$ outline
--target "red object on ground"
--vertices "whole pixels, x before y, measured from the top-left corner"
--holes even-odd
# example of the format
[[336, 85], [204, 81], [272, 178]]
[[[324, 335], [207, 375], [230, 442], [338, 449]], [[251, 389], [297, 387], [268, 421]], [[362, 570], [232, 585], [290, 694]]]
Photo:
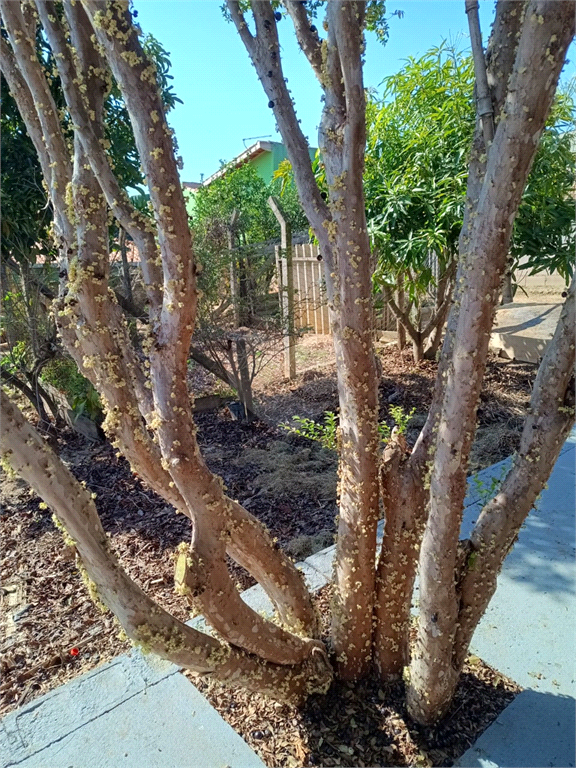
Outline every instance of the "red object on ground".
[[76, 647], [72, 647], [74, 648], [70, 649], [70, 654], [73, 656], [77, 656], [79, 653], [79, 649]]

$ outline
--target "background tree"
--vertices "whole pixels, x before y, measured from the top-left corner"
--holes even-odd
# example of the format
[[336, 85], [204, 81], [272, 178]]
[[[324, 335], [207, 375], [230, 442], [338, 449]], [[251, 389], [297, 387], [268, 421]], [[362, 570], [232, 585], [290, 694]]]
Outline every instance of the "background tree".
[[[460, 232], [464, 213], [469, 148], [474, 132], [474, 69], [471, 57], [443, 44], [418, 59], [409, 59], [400, 72], [386, 79], [382, 97], [368, 101], [365, 189], [369, 227], [376, 258], [374, 281], [412, 341], [415, 362], [423, 358], [434, 359], [439, 349], [453, 289]], [[568, 127], [575, 108], [568, 89], [564, 89], [557, 97], [541, 141], [513, 229], [507, 273], [511, 281], [504, 281], [505, 301], [512, 301], [510, 293], [515, 271], [520, 265], [538, 271], [559, 271], [568, 282], [571, 275], [571, 255], [574, 249], [573, 196], [575, 154]]]
[[[68, 284], [57, 315], [64, 344], [103, 397], [108, 433], [144, 480], [194, 522], [191, 542], [180, 547], [175, 579], [181, 592], [219, 634], [210, 637], [178, 622], [150, 600], [125, 574], [111, 551], [93, 502], [3, 394], [3, 453], [53, 509], [68, 531], [103, 602], [114, 610], [130, 638], [183, 666], [293, 701], [328, 688], [333, 671], [351, 681], [376, 670], [383, 679], [400, 675], [409, 664], [407, 698], [410, 714], [423, 724], [437, 721], [448, 708], [474, 630], [496, 586], [496, 575], [545, 481], [574, 422], [574, 290], [572, 286], [536, 380], [520, 449], [498, 495], [482, 511], [469, 541], [459, 544], [467, 465], [493, 318], [507, 261], [512, 226], [554, 92], [574, 30], [572, 7], [549, 0], [497, 4], [488, 68], [480, 45], [474, 45], [478, 108], [459, 251], [459, 273], [430, 414], [411, 454], [400, 435], [390, 441], [383, 457], [379, 448], [376, 368], [372, 346], [371, 259], [362, 182], [365, 138], [365, 97], [362, 78], [363, 31], [382, 3], [328, 2], [322, 42], [304, 4], [286, 1], [300, 44], [324, 90], [325, 104], [319, 133], [329, 195], [325, 202], [315, 180], [308, 152], [282, 72], [277, 27], [283, 16], [268, 2], [252, 2], [252, 32], [241, 4], [229, 0], [228, 9], [254, 64], [287, 146], [299, 195], [323, 253], [337, 363], [340, 406], [340, 506], [331, 637], [334, 665], [319, 640], [311, 601], [301, 575], [252, 516], [224, 494], [221, 482], [208, 471], [197, 446], [186, 382], [186, 365], [197, 305], [196, 268], [171, 138], [151, 66], [142, 49], [126, 3], [89, 0], [61, 6], [40, 0], [35, 5], [58, 65], [74, 130], [73, 155], [69, 153], [29, 38], [30, 6], [2, 0], [0, 6], [10, 43], [3, 46], [2, 66], [40, 158], [55, 213], [55, 228], [61, 256], [68, 260]], [[155, 232], [123, 195], [99, 139], [103, 134], [102, 104], [109, 66], [125, 99], [150, 193]], [[141, 365], [121, 313], [108, 290], [107, 205], [138, 244], [148, 296], [150, 322]], [[253, 574], [270, 596], [281, 620], [278, 625], [253, 612], [242, 600], [226, 569], [226, 552]], [[420, 602], [416, 640], [409, 656], [410, 604], [420, 549]], [[386, 514], [383, 545], [376, 564], [376, 529], [381, 497]], [[477, 5], [468, 3], [471, 27], [478, 39]], [[68, 185], [71, 210], [61, 195]]]
[[574, 81], [572, 84], [559, 90], [539, 146], [519, 209], [511, 241], [509, 270], [513, 276], [516, 268], [530, 269], [532, 275], [542, 272], [558, 272], [568, 285], [573, 275], [576, 243], [576, 228], [574, 222], [574, 196], [576, 180], [576, 146], [573, 129], [576, 106], [574, 99]]
[[376, 260], [374, 282], [412, 341], [415, 362], [425, 357], [434, 359], [439, 348], [452, 296], [466, 188], [467, 157], [474, 128], [473, 67], [471, 60], [442, 45], [417, 60], [410, 58], [399, 73], [386, 79], [382, 98], [369, 100], [367, 108], [367, 141], [365, 183], [368, 222]]
[[[57, 275], [50, 266], [54, 255], [52, 240], [49, 234], [52, 218], [35, 149], [27, 134], [16, 105], [2, 77], [1, 152], [2, 160], [1, 183], [2, 222], [0, 232], [0, 261], [2, 272], [2, 316], [3, 338], [7, 348], [0, 362], [0, 375], [3, 382], [10, 384], [24, 394], [36, 409], [42, 421], [48, 422], [47, 406], [56, 417], [56, 405], [39, 382], [43, 367], [56, 353], [56, 327], [49, 315], [47, 305], [57, 286]], [[33, 266], [39, 261], [43, 262], [36, 270]]]
[[279, 225], [268, 203], [269, 196], [281, 193], [287, 217], [294, 231], [305, 230], [308, 226], [293, 183], [283, 184], [275, 179], [267, 185], [252, 165], [246, 164], [229, 170], [209, 185], [199, 188], [193, 198], [193, 212], [191, 217], [197, 259], [202, 268], [198, 282], [201, 293], [198, 309], [198, 321], [193, 340], [193, 359], [197, 358], [197, 350], [202, 350], [225, 375], [221, 375], [238, 393], [247, 417], [254, 413], [252, 381], [261, 368], [281, 351], [283, 329], [276, 296], [270, 290], [276, 270], [274, 244], [280, 236]]
[[[0, 362], [0, 375], [3, 381], [16, 388], [32, 402], [45, 426], [49, 423], [46, 405], [54, 418], [58, 419], [57, 407], [45, 384], [54, 385], [65, 394], [74, 410], [84, 412], [99, 420], [100, 412], [97, 396], [92, 386], [78, 371], [73, 361], [58, 342], [51, 304], [58, 291], [58, 269], [55, 263], [56, 250], [50, 233], [53, 219], [51, 201], [46, 189], [38, 156], [3, 76], [1, 80], [2, 96], [2, 174], [1, 183], [2, 217], [1, 240], [2, 290], [2, 321], [9, 349]], [[143, 188], [144, 179], [127, 110], [117, 85], [113, 80], [103, 106], [106, 115], [104, 143], [119, 183], [132, 194], [132, 200], [139, 210], [147, 213], [148, 197]], [[52, 97], [61, 115], [63, 134], [69, 138], [70, 128], [59, 76], [51, 50], [40, 27], [35, 30], [35, 50]], [[142, 45], [155, 64], [163, 102], [167, 111], [182, 101], [172, 92], [169, 55], [153, 35], [145, 35]], [[125, 231], [114, 222], [109, 229], [111, 249], [122, 253], [122, 280], [112, 279], [113, 288], [120, 288], [117, 296], [134, 315], [143, 313], [133, 302], [132, 281], [126, 256], [127, 240]]]

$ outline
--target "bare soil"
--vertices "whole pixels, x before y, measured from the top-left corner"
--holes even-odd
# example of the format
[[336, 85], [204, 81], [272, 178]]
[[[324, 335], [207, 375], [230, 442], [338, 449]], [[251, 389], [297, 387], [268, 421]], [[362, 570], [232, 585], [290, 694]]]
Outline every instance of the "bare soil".
[[[228, 409], [197, 415], [198, 437], [209, 467], [223, 478], [229, 494], [262, 520], [296, 561], [332, 543], [336, 516], [336, 457], [308, 439], [287, 432], [281, 425], [297, 415], [320, 420], [325, 410], [337, 410], [336, 371], [329, 337], [305, 337], [297, 348], [298, 376], [292, 383], [283, 379], [280, 359], [265, 368], [254, 385], [261, 420], [248, 425], [234, 420]], [[0, 487], [0, 532], [3, 542], [1, 567], [0, 716], [129, 649], [111, 615], [101, 614], [91, 601], [68, 549], [39, 498], [17, 479], [3, 475]], [[270, 729], [272, 736], [256, 737], [245, 728], [243, 734], [252, 746], [262, 740], [262, 758], [270, 765], [374, 765], [388, 753], [388, 764], [448, 765], [462, 746], [446, 747], [444, 736], [426, 736], [407, 725], [400, 742], [413, 746], [398, 747], [392, 732], [401, 718], [401, 690], [363, 689], [334, 689], [323, 703], [312, 701], [302, 715], [290, 714], [295, 730], [281, 729], [288, 711], [251, 696], [249, 706], [257, 708], [256, 721], [266, 715], [271, 725], [252, 728], [259, 733]], [[51, 436], [52, 443], [77, 477], [97, 494], [96, 505], [120, 560], [132, 578], [165, 608], [184, 621], [189, 617], [187, 606], [173, 592], [173, 553], [179, 543], [190, 538], [190, 524], [134, 476], [125, 461], [106, 443], [94, 445], [70, 430]], [[528, 405], [536, 366], [491, 357], [478, 413], [478, 434], [471, 462], [471, 472], [505, 458], [517, 448], [523, 419]], [[408, 350], [401, 354], [391, 345], [384, 347], [381, 357], [383, 374], [380, 389], [381, 417], [390, 423], [389, 404], [417, 409], [406, 436], [413, 444], [430, 406], [436, 363], [414, 364]], [[515, 688], [490, 671], [479, 673], [479, 661], [463, 677], [488, 713], [505, 706]], [[233, 721], [255, 722], [243, 694], [237, 693], [222, 706]], [[356, 712], [346, 729], [345, 743], [335, 738], [341, 721], [332, 717], [337, 699]], [[219, 388], [207, 373], [192, 368], [190, 379], [196, 394], [205, 394]], [[372, 729], [372, 734], [353, 755], [343, 750], [353, 736]], [[231, 563], [231, 568], [241, 590], [255, 583], [246, 572]], [[470, 723], [482, 722], [470, 703], [460, 705]], [[323, 716], [337, 725], [328, 737]], [[363, 700], [371, 702], [363, 715], [357, 708]], [[496, 692], [500, 705], [492, 704], [488, 690]], [[378, 760], [369, 739], [375, 739], [380, 750]], [[411, 762], [423, 743], [420, 759], [428, 762]]]

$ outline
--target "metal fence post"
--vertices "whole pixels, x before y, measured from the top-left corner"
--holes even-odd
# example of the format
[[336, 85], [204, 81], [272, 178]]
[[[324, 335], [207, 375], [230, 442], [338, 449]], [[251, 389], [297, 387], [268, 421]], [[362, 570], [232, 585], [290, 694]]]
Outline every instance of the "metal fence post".
[[281, 232], [281, 269], [282, 273], [279, 277], [279, 287], [282, 297], [282, 309], [284, 328], [284, 375], [291, 380], [295, 378], [296, 374], [295, 340], [294, 325], [294, 294], [291, 235], [291, 228], [282, 211], [277, 200], [270, 195], [268, 203], [275, 216], [280, 224]]

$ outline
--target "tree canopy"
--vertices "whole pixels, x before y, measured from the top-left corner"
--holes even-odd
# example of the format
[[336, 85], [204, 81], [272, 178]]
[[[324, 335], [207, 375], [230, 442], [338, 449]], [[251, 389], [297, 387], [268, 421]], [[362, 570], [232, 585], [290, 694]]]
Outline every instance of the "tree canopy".
[[419, 59], [409, 59], [400, 72], [385, 79], [383, 97], [370, 99], [367, 105], [367, 141], [365, 183], [368, 219], [372, 241], [377, 255], [376, 279], [395, 285], [397, 273], [409, 273], [408, 286], [414, 295], [427, 290], [433, 277], [429, 254], [436, 254], [442, 271], [456, 253], [463, 215], [468, 169], [467, 159], [475, 123], [475, 110], [473, 96], [474, 72], [471, 58], [460, 55], [454, 50], [441, 45]]
[[[371, 98], [367, 105], [367, 139], [365, 185], [367, 213], [372, 241], [377, 253], [375, 281], [395, 286], [397, 274], [410, 274], [405, 286], [413, 298], [424, 293], [434, 281], [430, 254], [436, 254], [441, 272], [457, 250], [463, 217], [469, 153], [475, 125], [474, 90], [474, 68], [471, 56], [444, 44], [418, 59], [409, 58], [399, 73], [386, 78], [381, 98]], [[510, 248], [515, 267], [522, 266], [538, 271], [557, 271], [567, 280], [571, 277], [574, 247], [573, 205], [574, 171], [576, 158], [570, 126], [574, 115], [574, 103], [569, 88], [560, 90], [550, 114], [514, 225]]]

